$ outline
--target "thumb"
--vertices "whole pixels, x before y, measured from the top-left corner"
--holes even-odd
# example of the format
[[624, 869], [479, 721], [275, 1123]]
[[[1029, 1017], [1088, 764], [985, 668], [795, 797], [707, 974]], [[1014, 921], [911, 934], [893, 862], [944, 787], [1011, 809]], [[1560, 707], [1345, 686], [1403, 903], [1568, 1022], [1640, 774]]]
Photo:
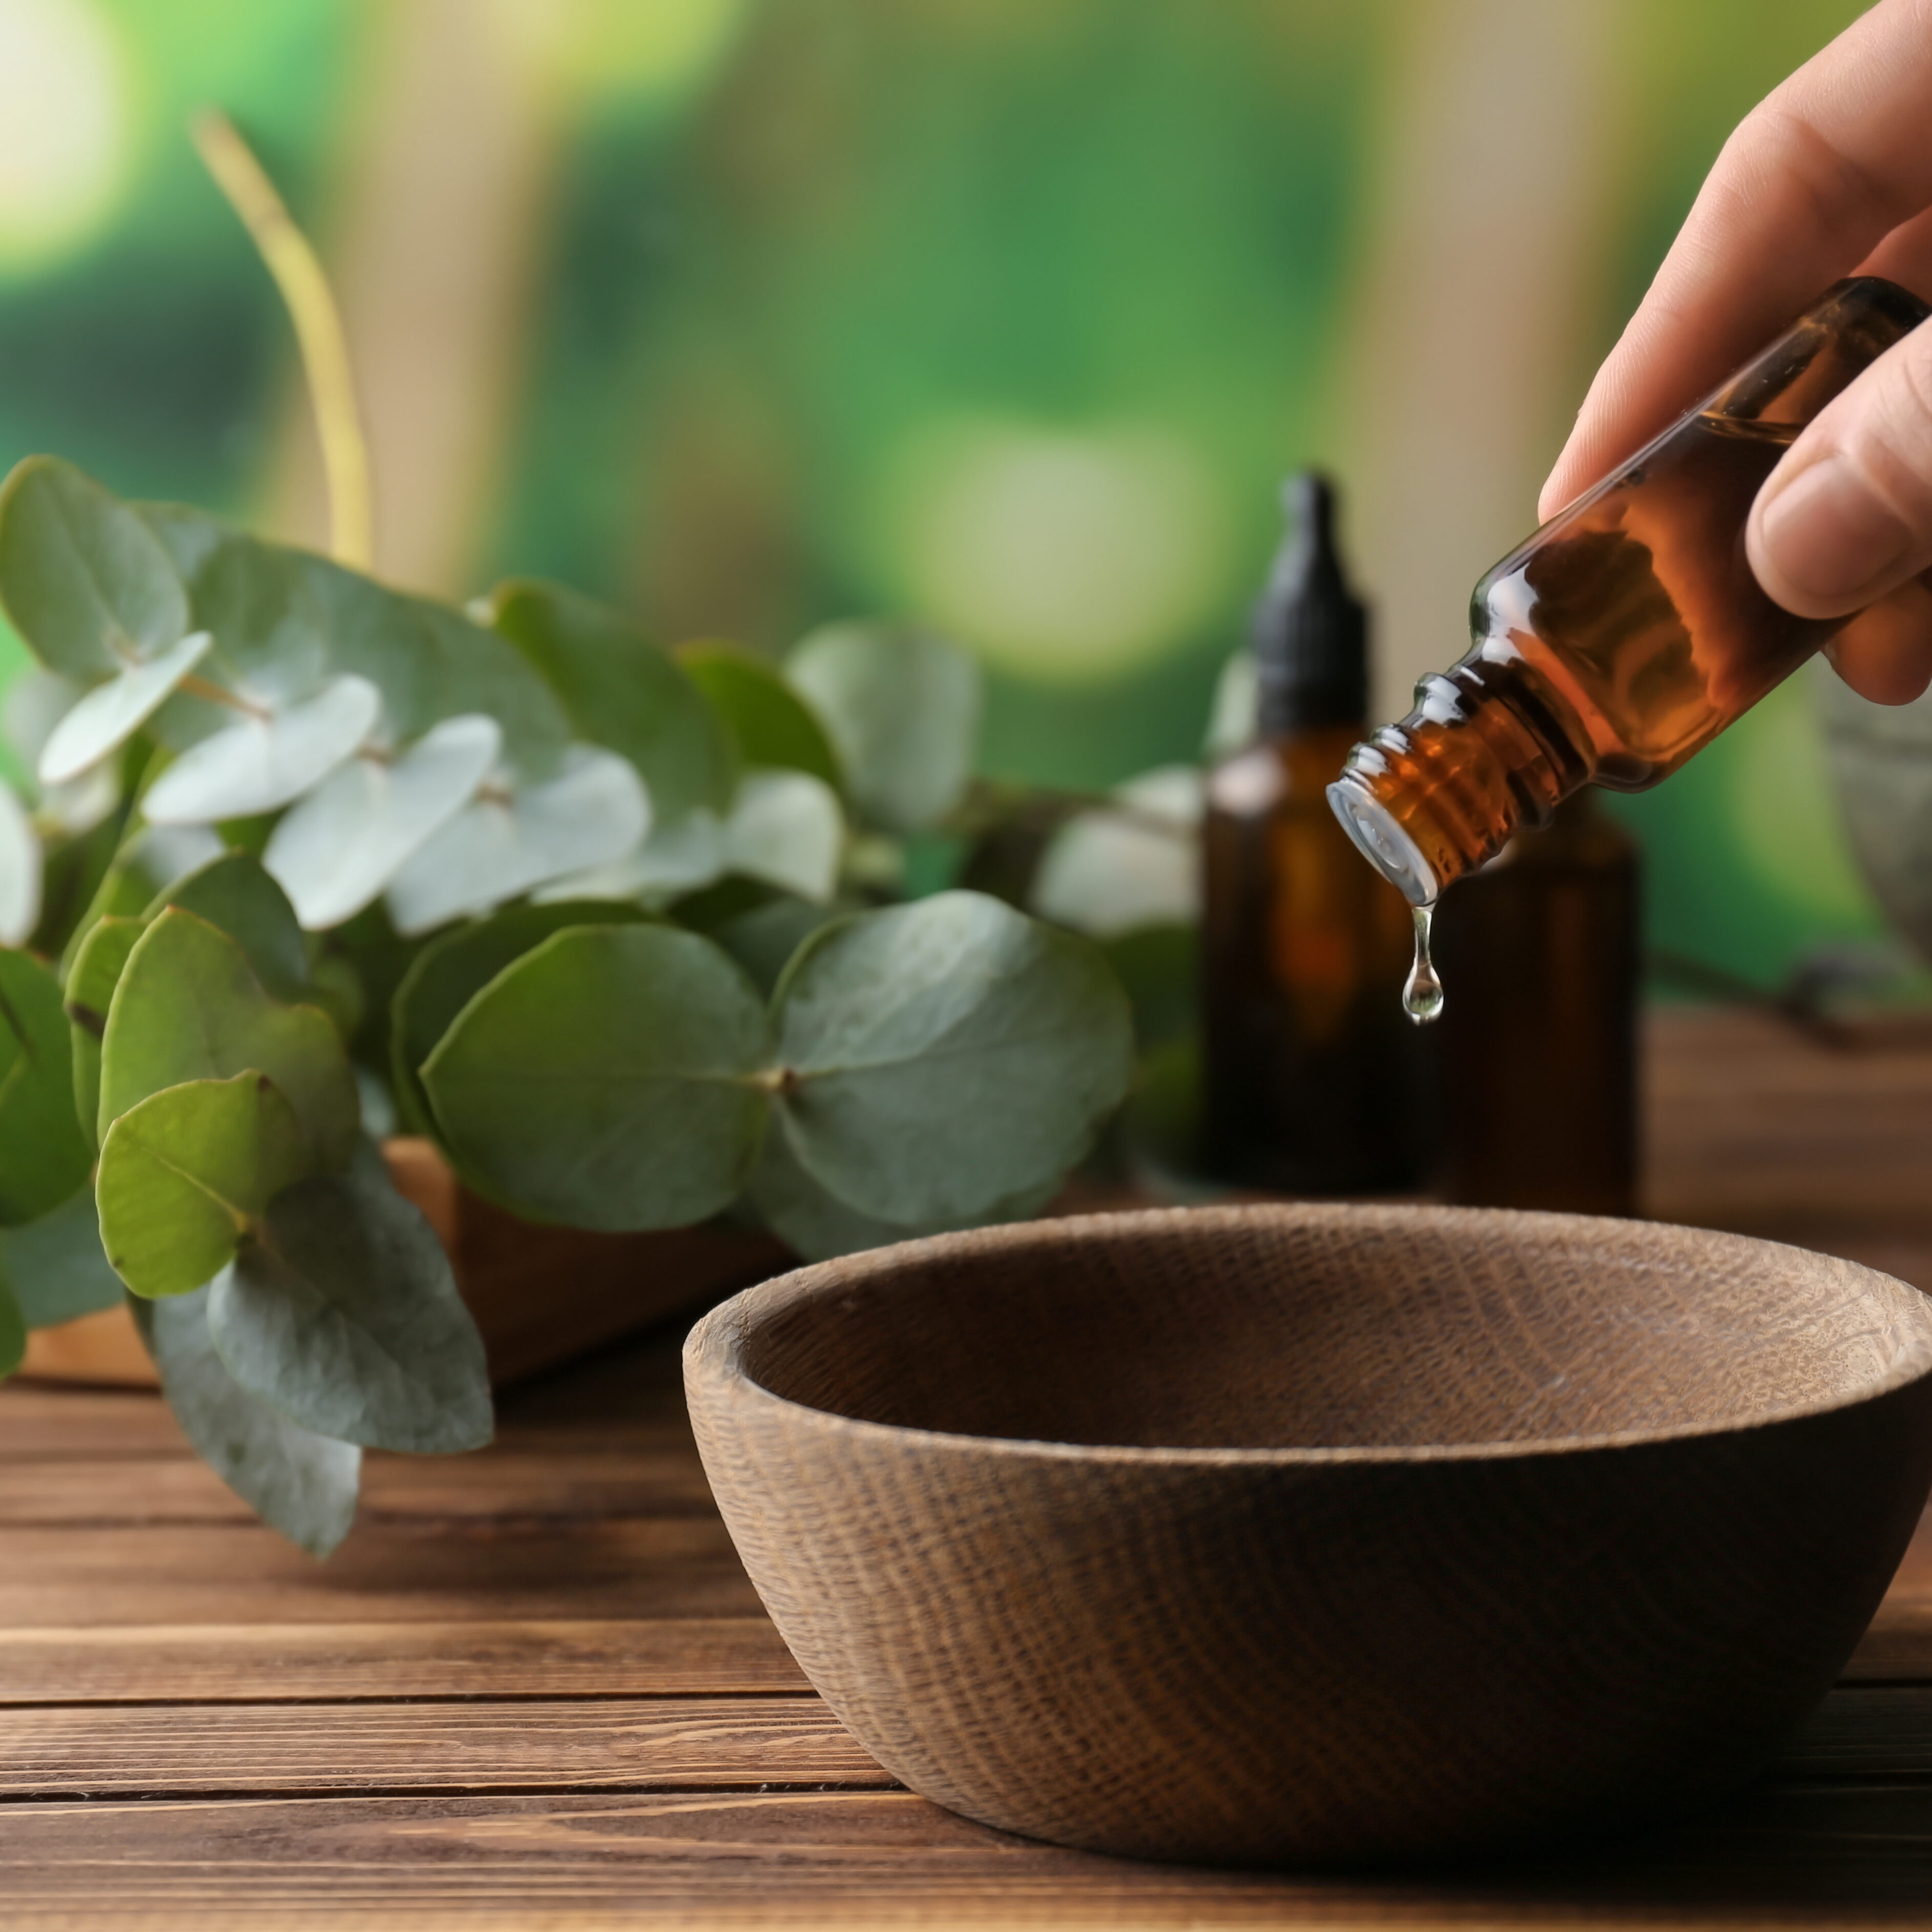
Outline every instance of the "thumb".
[[1841, 393], [1800, 436], [1758, 493], [1747, 526], [1748, 557], [1760, 584], [1774, 602], [1798, 616], [1816, 618], [1839, 617], [1872, 603], [1932, 565], [1932, 329], [1922, 326], [1885, 353]]

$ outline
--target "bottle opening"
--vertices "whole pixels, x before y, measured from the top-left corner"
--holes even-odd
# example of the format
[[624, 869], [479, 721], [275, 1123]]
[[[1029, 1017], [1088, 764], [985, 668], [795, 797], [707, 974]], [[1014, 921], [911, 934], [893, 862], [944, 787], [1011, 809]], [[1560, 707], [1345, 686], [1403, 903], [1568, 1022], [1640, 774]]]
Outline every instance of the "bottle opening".
[[1354, 784], [1346, 776], [1327, 787], [1327, 797], [1344, 830], [1369, 862], [1415, 907], [1432, 904], [1438, 895], [1439, 882], [1419, 847], [1388, 810], [1370, 793]]

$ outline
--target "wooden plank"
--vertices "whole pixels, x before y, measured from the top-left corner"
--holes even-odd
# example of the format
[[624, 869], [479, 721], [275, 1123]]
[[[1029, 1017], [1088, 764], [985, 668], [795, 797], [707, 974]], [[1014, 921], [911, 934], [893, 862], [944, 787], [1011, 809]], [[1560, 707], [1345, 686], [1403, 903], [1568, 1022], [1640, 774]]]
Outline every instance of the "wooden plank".
[[[502, 1523], [710, 1514], [714, 1506], [694, 1448], [682, 1446], [543, 1452], [494, 1448], [464, 1457], [411, 1457], [370, 1455], [365, 1464], [361, 1516], [364, 1522], [489, 1520]], [[50, 1461], [0, 1462], [0, 1526], [59, 1523], [92, 1528], [169, 1522], [254, 1522], [254, 1513], [196, 1458], [154, 1456], [131, 1476], [124, 1459], [76, 1457]]]
[[888, 1789], [893, 1783], [812, 1694], [788, 1696], [463, 1703], [284, 1703], [249, 1706], [93, 1706], [0, 1712], [0, 1800], [201, 1795], [525, 1792], [843, 1786]]
[[760, 1793], [46, 1804], [8, 1807], [0, 1838], [0, 1888], [10, 1932], [46, 1926], [206, 1927], [208, 1920], [274, 1928], [540, 1926], [554, 1932], [646, 1924], [1025, 1926], [1591, 1926], [1597, 1928], [1919, 1924], [1932, 1909], [1932, 1805], [1922, 1785], [1773, 1786], [1688, 1826], [1571, 1856], [1424, 1875], [1325, 1876], [1155, 1866], [1088, 1856], [992, 1832], [901, 1792]]
[[318, 1564], [260, 1525], [173, 1524], [88, 1530], [27, 1526], [8, 1530], [0, 1582], [0, 1628], [75, 1628], [111, 1625], [556, 1620], [758, 1615], [760, 1607], [720, 1520], [713, 1516], [502, 1528], [492, 1525], [360, 1525], [326, 1564]]
[[272, 1700], [559, 1697], [676, 1694], [788, 1693], [810, 1688], [769, 1621], [761, 1615], [686, 1619], [311, 1624], [0, 1630], [0, 1706], [148, 1701], [252, 1702]]

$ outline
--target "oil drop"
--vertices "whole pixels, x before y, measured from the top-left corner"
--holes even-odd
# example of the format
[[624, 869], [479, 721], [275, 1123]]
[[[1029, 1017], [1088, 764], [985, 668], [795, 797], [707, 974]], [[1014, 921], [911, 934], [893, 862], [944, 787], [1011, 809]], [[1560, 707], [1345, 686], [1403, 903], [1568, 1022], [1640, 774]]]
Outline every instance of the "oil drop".
[[1444, 1007], [1444, 991], [1431, 959], [1430, 942], [1434, 905], [1432, 901], [1412, 907], [1414, 946], [1414, 961], [1403, 988], [1402, 1005], [1412, 1022], [1418, 1026], [1432, 1024], [1441, 1016]]

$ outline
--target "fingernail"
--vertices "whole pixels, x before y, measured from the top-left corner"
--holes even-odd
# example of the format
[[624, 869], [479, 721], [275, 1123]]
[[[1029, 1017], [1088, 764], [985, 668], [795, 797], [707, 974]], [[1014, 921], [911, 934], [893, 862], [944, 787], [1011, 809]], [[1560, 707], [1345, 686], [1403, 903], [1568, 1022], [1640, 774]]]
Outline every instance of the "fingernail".
[[1840, 456], [1825, 457], [1803, 470], [1766, 505], [1761, 519], [1761, 540], [1768, 561], [1792, 590], [1808, 600], [1848, 610], [1877, 593], [1887, 577], [1904, 560], [1912, 542], [1910, 530], [1873, 491], [1860, 473]]

